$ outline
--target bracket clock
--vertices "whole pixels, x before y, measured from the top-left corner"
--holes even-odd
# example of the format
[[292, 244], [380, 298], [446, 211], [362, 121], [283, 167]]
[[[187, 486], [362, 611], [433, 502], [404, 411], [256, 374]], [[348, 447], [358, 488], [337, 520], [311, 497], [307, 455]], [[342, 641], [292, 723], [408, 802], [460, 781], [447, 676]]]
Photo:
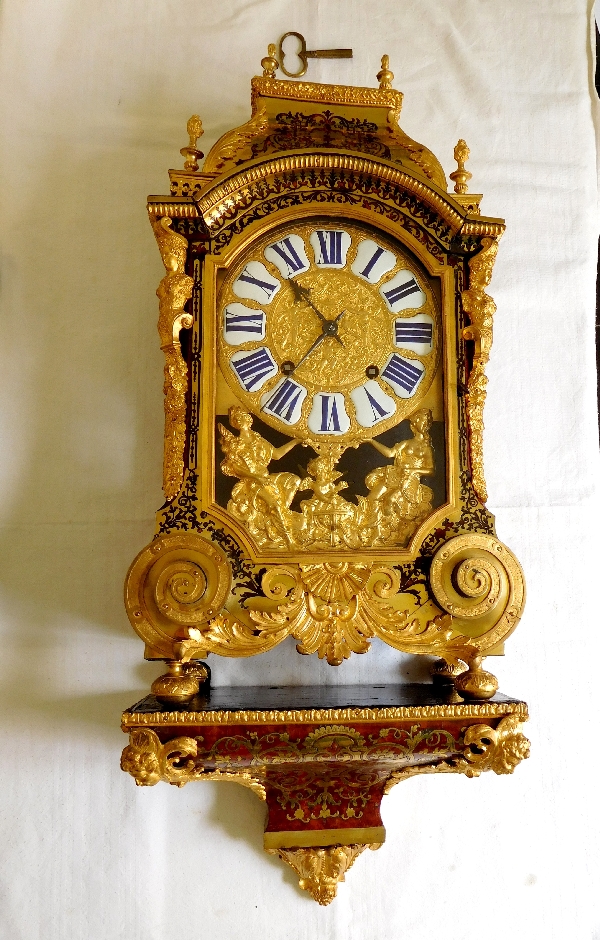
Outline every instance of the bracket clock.
[[[394, 89], [386, 55], [374, 89], [276, 79], [275, 47], [271, 47], [252, 83], [252, 117], [217, 141], [200, 168], [201, 120], [190, 118], [182, 170], [170, 170], [170, 195], [148, 197], [148, 214], [166, 271], [158, 287], [160, 344], [165, 356], [164, 506], [158, 511], [155, 537], [130, 565], [125, 592], [127, 613], [149, 660], [166, 660], [167, 670], [153, 685], [151, 694], [123, 714], [123, 728], [130, 736], [121, 764], [141, 785], [221, 779], [245, 785], [268, 804], [264, 847], [294, 867], [304, 888], [321, 904], [328, 904], [359, 853], [383, 844], [380, 799], [394, 784], [418, 773], [509, 774], [529, 750], [520, 725], [528, 717], [525, 703], [497, 692], [497, 680], [482, 665], [484, 656], [500, 655], [524, 608], [524, 581], [518, 561], [496, 535], [486, 496], [482, 454], [483, 410], [495, 304], [487, 292], [504, 222], [480, 215], [480, 196], [467, 193], [466, 143], [457, 143], [452, 193], [437, 157], [400, 129], [402, 94]], [[229, 688], [211, 684], [206, 657], [237, 657], [261, 655], [292, 636], [299, 654], [319, 656], [333, 667], [379, 643], [430, 659], [432, 682], [408, 685]]]

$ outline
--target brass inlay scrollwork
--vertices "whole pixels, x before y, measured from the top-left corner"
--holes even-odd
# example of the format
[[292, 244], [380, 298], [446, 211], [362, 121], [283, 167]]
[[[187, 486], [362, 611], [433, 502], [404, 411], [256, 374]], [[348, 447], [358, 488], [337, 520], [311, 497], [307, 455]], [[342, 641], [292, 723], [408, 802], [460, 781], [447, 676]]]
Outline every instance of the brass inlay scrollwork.
[[182, 357], [179, 335], [181, 329], [192, 327], [192, 316], [183, 309], [192, 295], [193, 279], [184, 273], [188, 243], [185, 238], [171, 229], [172, 219], [160, 218], [152, 223], [166, 272], [156, 292], [159, 299], [159, 313], [158, 328], [162, 350], [165, 356], [164, 380], [165, 410], [163, 489], [167, 500], [171, 500], [177, 495], [183, 479], [184, 465], [183, 459], [186, 435], [185, 421], [186, 415], [186, 394], [188, 382], [187, 365]]
[[526, 715], [511, 714], [502, 719], [495, 729], [485, 724], [470, 725], [465, 730], [461, 744], [462, 756], [411, 766], [392, 772], [385, 783], [384, 794], [388, 793], [395, 785], [411, 777], [422, 774], [441, 773], [461, 773], [470, 778], [479, 777], [482, 772], [491, 771], [499, 775], [513, 773], [517, 765], [530, 754], [530, 742], [521, 730], [523, 720], [528, 720]]
[[133, 776], [137, 786], [153, 786], [161, 780], [180, 787], [194, 780], [217, 780], [235, 782], [250, 789], [262, 800], [266, 799], [265, 789], [262, 783], [248, 772], [239, 770], [230, 773], [225, 771], [205, 771], [202, 765], [197, 766], [194, 760], [197, 756], [198, 742], [192, 737], [179, 737], [162, 744], [156, 733], [150, 729], [136, 729], [130, 733], [130, 743], [123, 750], [121, 760], [121, 769]]
[[203, 169], [204, 173], [222, 172], [228, 163], [252, 158], [252, 154], [248, 147], [251, 141], [267, 132], [269, 122], [265, 108], [261, 107], [247, 122], [239, 127], [229, 131], [218, 141], [211, 150], [205, 162]]
[[[453, 197], [447, 193], [444, 197], [425, 183], [399, 168], [350, 154], [328, 153], [313, 153], [308, 152], [272, 158], [259, 165], [245, 169], [211, 186], [198, 200], [204, 218], [212, 232], [216, 233], [223, 224], [229, 224], [238, 213], [247, 211], [249, 194], [248, 189], [252, 187], [252, 198], [260, 199], [260, 190], [254, 190], [255, 185], [270, 178], [292, 172], [327, 170], [328, 188], [337, 187], [342, 182], [352, 190], [361, 191], [365, 180], [371, 178], [382, 181], [382, 185], [398, 185], [424, 202], [440, 219], [450, 227], [452, 234], [459, 231], [464, 223], [463, 217], [453, 205]], [[505, 227], [503, 223], [487, 221], [485, 223], [469, 222], [468, 234], [478, 234], [483, 224], [489, 227], [490, 234], [501, 234]]]
[[[266, 798], [262, 780], [245, 769], [222, 762], [229, 769], [206, 771], [198, 753], [198, 739], [187, 736], [176, 737], [163, 744], [153, 729], [136, 728], [130, 731], [130, 743], [122, 752], [121, 769], [133, 775], [137, 785], [152, 786], [161, 781], [181, 786], [194, 780], [231, 779], [251, 788], [262, 799]], [[502, 718], [495, 728], [483, 723], [468, 726], [457, 742], [446, 732], [450, 749], [458, 748], [458, 756], [440, 760], [428, 755], [431, 759], [397, 770], [389, 770], [385, 792], [402, 779], [420, 772], [458, 772], [470, 777], [478, 777], [482, 772], [491, 771], [500, 775], [511, 774], [520, 762], [530, 756], [530, 742], [522, 732], [523, 715], [511, 714]], [[306, 741], [306, 754], [296, 744], [291, 753], [271, 754], [267, 762], [269, 766], [289, 765], [290, 769], [319, 758], [325, 761], [339, 755], [337, 749], [327, 755], [327, 748], [337, 736], [346, 759], [366, 760], [365, 740], [353, 729], [345, 727], [329, 727], [316, 730]], [[403, 747], [394, 740], [388, 753], [375, 743], [372, 747], [379, 761], [405, 760], [407, 756]], [[416, 741], [443, 733], [428, 729], [415, 736]], [[216, 743], [206, 760], [215, 762]], [[251, 748], [255, 738], [239, 740]], [[406, 740], [408, 745], [417, 728], [413, 728]], [[266, 771], [263, 765], [259, 773]]]
[[456, 537], [443, 544], [433, 558], [430, 573], [431, 593], [436, 603], [453, 617], [455, 628], [471, 636], [470, 643], [483, 652], [504, 640], [515, 628], [522, 613], [525, 602], [525, 584], [521, 568], [512, 552], [495, 537], [481, 533], [468, 533]]
[[475, 341], [475, 349], [472, 369], [468, 380], [467, 399], [467, 412], [470, 435], [470, 445], [473, 485], [483, 504], [487, 501], [487, 491], [484, 474], [483, 447], [483, 413], [486, 396], [487, 379], [485, 369], [488, 362], [493, 338], [493, 319], [497, 305], [485, 291], [491, 280], [493, 267], [498, 249], [499, 237], [484, 237], [481, 242], [482, 248], [469, 262], [470, 274], [469, 289], [462, 292], [462, 304], [472, 323], [463, 330], [463, 339]]

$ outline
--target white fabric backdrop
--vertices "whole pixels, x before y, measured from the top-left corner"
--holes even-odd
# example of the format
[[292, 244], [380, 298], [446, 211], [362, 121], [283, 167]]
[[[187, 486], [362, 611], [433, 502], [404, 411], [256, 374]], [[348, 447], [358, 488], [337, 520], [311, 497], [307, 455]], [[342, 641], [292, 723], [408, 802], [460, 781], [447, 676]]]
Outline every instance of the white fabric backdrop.
[[[596, 728], [598, 455], [593, 328], [597, 213], [589, 6], [582, 0], [328, 0], [94, 1], [5, 0], [1, 16], [0, 76], [3, 146], [1, 397], [3, 438], [0, 483], [2, 568], [3, 766], [0, 940], [175, 940], [182, 937], [380, 940], [405, 936], [422, 940], [521, 937], [549, 940], [600, 938], [597, 902], [598, 841]], [[142, 645], [128, 627], [120, 587], [129, 562], [151, 536], [154, 510], [161, 504], [162, 365], [156, 332], [156, 286], [163, 270], [145, 214], [146, 194], [167, 192], [167, 167], [180, 164], [187, 117], [198, 111], [205, 125], [203, 149], [249, 114], [249, 83], [269, 42], [291, 29], [304, 33], [310, 47], [353, 46], [354, 60], [311, 62], [309, 79], [371, 85], [385, 51], [405, 99], [401, 125], [435, 152], [450, 173], [454, 143], [463, 136], [471, 147], [472, 190], [484, 192], [483, 212], [508, 220], [490, 291], [498, 303], [486, 420], [486, 473], [499, 535], [519, 556], [528, 577], [529, 605], [504, 659], [491, 660], [504, 690], [530, 700], [532, 757], [510, 777], [416, 779], [395, 789], [383, 805], [389, 841], [381, 851], [359, 859], [333, 905], [323, 910], [297, 889], [294, 874], [261, 851], [263, 807], [252, 794], [230, 784], [140, 789], [118, 769], [121, 709], [143, 695], [160, 667], [142, 662]], [[293, 652], [293, 644], [262, 659], [212, 662], [218, 683], [398, 680], [424, 677], [424, 667], [379, 645], [336, 670]]]

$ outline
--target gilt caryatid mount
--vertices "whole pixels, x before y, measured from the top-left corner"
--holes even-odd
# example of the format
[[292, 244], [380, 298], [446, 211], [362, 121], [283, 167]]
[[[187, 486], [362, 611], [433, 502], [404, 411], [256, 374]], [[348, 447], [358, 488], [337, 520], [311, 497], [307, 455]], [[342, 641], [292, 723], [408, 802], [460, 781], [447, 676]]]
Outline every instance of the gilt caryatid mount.
[[[384, 841], [378, 802], [393, 783], [420, 772], [510, 773], [528, 751], [519, 724], [527, 718], [524, 704], [497, 694], [497, 681], [481, 667], [484, 655], [500, 654], [524, 607], [524, 581], [517, 559], [498, 539], [488, 510], [483, 465], [483, 415], [495, 304], [487, 292], [504, 222], [480, 216], [480, 196], [467, 193], [466, 142], [457, 142], [452, 193], [438, 159], [399, 127], [402, 95], [394, 89], [386, 55], [374, 89], [277, 80], [275, 48], [270, 46], [261, 77], [252, 80], [252, 116], [215, 143], [201, 168], [201, 119], [190, 118], [182, 170], [170, 170], [171, 194], [149, 197], [148, 212], [166, 271], [159, 285], [159, 335], [165, 359], [164, 507], [158, 512], [156, 536], [133, 562], [126, 581], [126, 607], [133, 627], [145, 643], [145, 657], [169, 663], [149, 697], [123, 715], [131, 739], [122, 764], [142, 785], [203, 779], [232, 780], [249, 787], [269, 804], [264, 846], [292, 865], [313, 897], [326, 904], [359, 853]], [[291, 689], [274, 697], [257, 688], [237, 697], [210, 690], [205, 656], [250, 657], [270, 650], [292, 636], [298, 651], [337, 666], [379, 640], [402, 652], [432, 656], [435, 685], [419, 686], [411, 695], [392, 685], [379, 695], [357, 686], [337, 695], [317, 689], [299, 705]]]

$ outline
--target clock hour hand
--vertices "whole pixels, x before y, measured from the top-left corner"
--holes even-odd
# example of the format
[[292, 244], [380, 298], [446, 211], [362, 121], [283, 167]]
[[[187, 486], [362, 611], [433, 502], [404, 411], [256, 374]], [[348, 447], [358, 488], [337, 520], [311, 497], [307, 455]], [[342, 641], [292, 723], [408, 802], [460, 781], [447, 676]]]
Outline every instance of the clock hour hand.
[[344, 345], [340, 338], [337, 335], [337, 324], [346, 311], [342, 311], [333, 321], [325, 320], [322, 328], [322, 332], [316, 339], [308, 350], [291, 371], [286, 374], [291, 374], [298, 369], [300, 365], [301, 365], [325, 338], [335, 338], [343, 345]]
[[292, 286], [296, 302], [303, 299], [314, 311], [323, 323], [329, 322], [325, 316], [319, 311], [310, 298], [310, 289], [300, 284], [290, 277], [289, 282]]
[[309, 305], [321, 320], [323, 332], [327, 335], [332, 336], [340, 345], [344, 346], [343, 342], [337, 334], [337, 330], [332, 330], [331, 325], [337, 323], [345, 311], [340, 314], [333, 321], [329, 320], [319, 311], [310, 298], [310, 289], [300, 284], [290, 277], [289, 282], [292, 286], [296, 301], [303, 300]]

